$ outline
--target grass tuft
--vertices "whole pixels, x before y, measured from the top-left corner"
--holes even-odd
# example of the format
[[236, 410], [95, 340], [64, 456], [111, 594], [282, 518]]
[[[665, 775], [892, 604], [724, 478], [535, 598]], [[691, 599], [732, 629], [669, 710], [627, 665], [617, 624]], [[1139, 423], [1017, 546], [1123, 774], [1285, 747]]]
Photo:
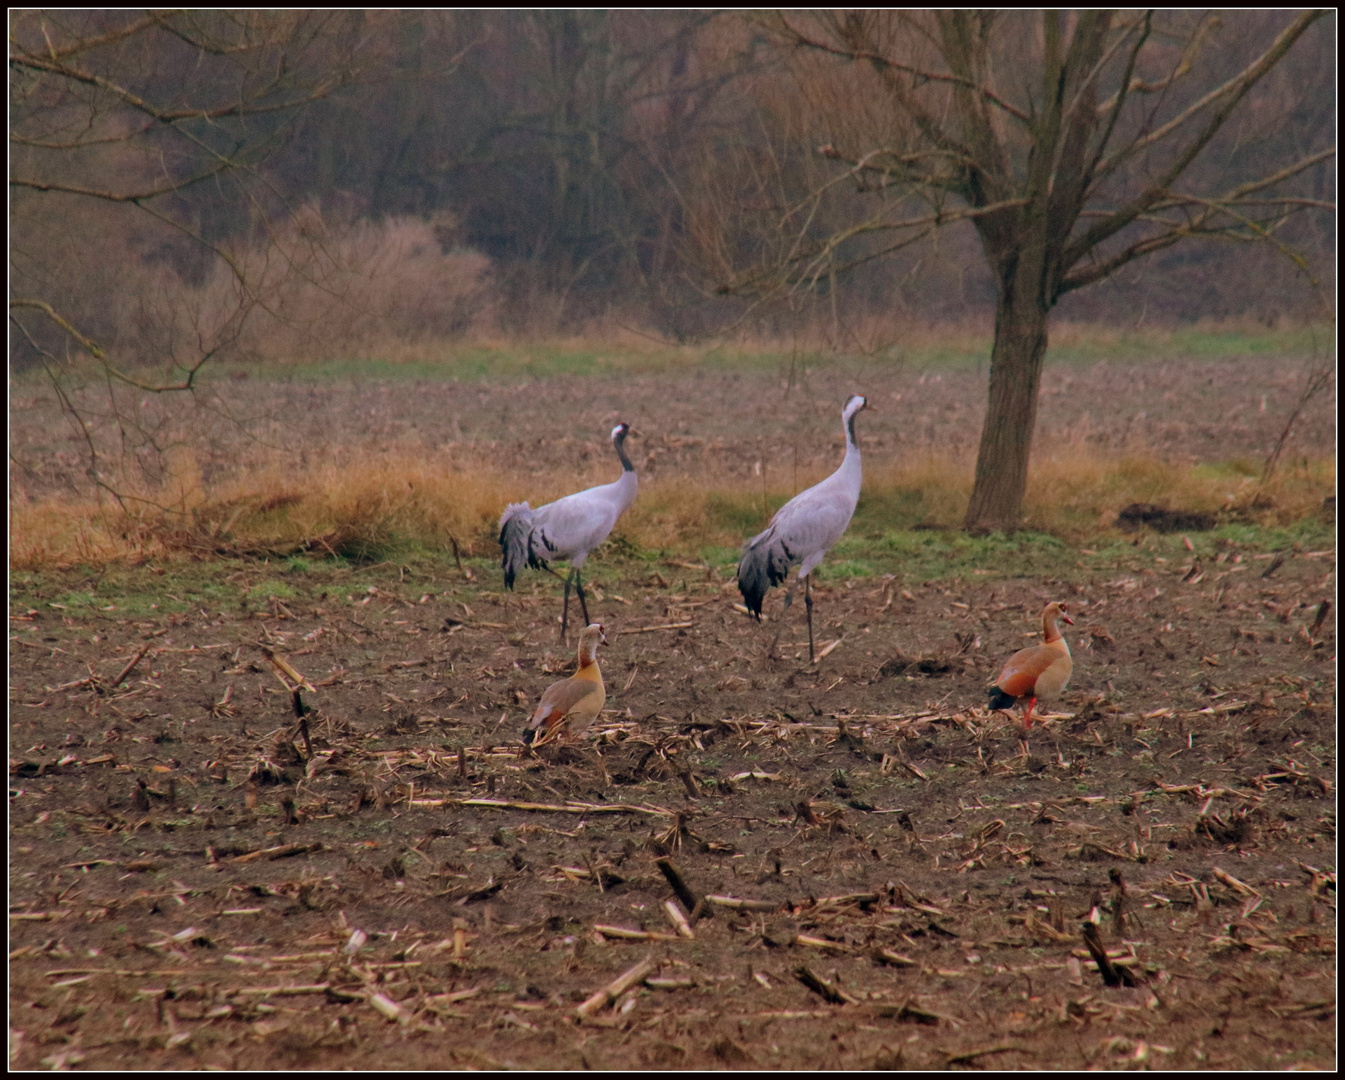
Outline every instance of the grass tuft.
[[[378, 457], [355, 460], [333, 447], [302, 469], [277, 460], [217, 489], [207, 486], [190, 458], [179, 456], [160, 491], [141, 491], [120, 503], [17, 499], [11, 506], [11, 568], [20, 569], [167, 558], [177, 554], [279, 556], [298, 572], [316, 558], [380, 561], [411, 546], [448, 553], [455, 542], [462, 556], [493, 557], [498, 517], [507, 502], [528, 498], [535, 505], [611, 477], [607, 463], [598, 459], [586, 473], [537, 474], [497, 468], [459, 453], [429, 456], [390, 451]], [[1334, 462], [1301, 460], [1263, 485], [1247, 461], [1183, 466], [1141, 454], [1110, 460], [1068, 445], [1032, 464], [1022, 531], [1011, 537], [971, 538], [957, 534], [972, 488], [972, 463], [934, 456], [868, 467], [863, 495], [847, 536], [835, 550], [825, 573], [859, 576], [938, 558], [951, 569], [1015, 556], [1034, 565], [1057, 558], [1061, 543], [1100, 545], [1122, 538], [1114, 524], [1119, 511], [1133, 501], [1211, 513], [1222, 526], [1285, 531], [1304, 521], [1326, 522], [1323, 498], [1334, 491]], [[743, 540], [761, 530], [793, 490], [750, 488], [711, 466], [699, 473], [645, 479], [639, 498], [613, 534], [629, 554], [646, 551], [709, 559], [715, 566], [735, 562]]]

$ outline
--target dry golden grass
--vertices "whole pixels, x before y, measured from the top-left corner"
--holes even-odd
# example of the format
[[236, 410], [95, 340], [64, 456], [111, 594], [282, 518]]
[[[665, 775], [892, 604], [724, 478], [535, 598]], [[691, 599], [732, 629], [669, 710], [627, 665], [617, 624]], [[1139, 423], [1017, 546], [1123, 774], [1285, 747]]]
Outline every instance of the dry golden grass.
[[[10, 505], [12, 569], [237, 552], [284, 554], [301, 550], [369, 559], [402, 542], [447, 550], [455, 540], [464, 555], [492, 556], [496, 523], [505, 503], [528, 498], [534, 506], [610, 478], [607, 462], [595, 461], [591, 470], [543, 474], [492, 467], [461, 452], [434, 456], [392, 452], [348, 465], [333, 454], [310, 454], [311, 465], [302, 471], [281, 460], [266, 462], [220, 488], [207, 487], [189, 454], [178, 454], [162, 491], [136, 491], [121, 501], [17, 500]], [[1237, 520], [1277, 526], [1314, 514], [1335, 484], [1334, 461], [1302, 461], [1283, 467], [1263, 486], [1254, 467], [1236, 463], [1220, 467], [1170, 464], [1148, 455], [1106, 459], [1071, 445], [1033, 461], [1025, 507], [1024, 527], [1079, 542], [1110, 530], [1120, 509], [1132, 502], [1152, 502], [1186, 510], [1229, 513]], [[712, 470], [644, 480], [638, 501], [618, 525], [617, 535], [642, 548], [697, 554], [704, 546], [733, 547], [766, 523], [772, 510], [796, 492], [774, 486], [753, 489]], [[971, 492], [973, 462], [927, 456], [906, 462], [871, 466], [866, 471], [867, 523], [884, 528], [959, 527]], [[802, 487], [820, 477], [800, 477]]]

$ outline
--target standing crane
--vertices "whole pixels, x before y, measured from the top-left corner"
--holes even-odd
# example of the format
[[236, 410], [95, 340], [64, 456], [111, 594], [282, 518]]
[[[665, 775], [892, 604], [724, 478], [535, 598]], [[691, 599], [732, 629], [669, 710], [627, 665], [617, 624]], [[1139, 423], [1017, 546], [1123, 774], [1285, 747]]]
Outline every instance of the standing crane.
[[800, 580], [804, 582], [808, 622], [810, 663], [815, 659], [810, 575], [831, 547], [843, 536], [854, 513], [860, 493], [862, 477], [860, 453], [854, 433], [854, 419], [858, 412], [868, 407], [865, 397], [855, 394], [848, 399], [842, 414], [846, 437], [846, 452], [840, 467], [826, 479], [794, 497], [777, 512], [766, 530], [746, 542], [738, 570], [738, 584], [748, 610], [760, 620], [763, 598], [770, 587], [783, 583], [791, 566], [800, 565], [799, 573], [785, 596], [780, 626], [766, 655], [773, 655], [788, 610]]
[[623, 421], [612, 430], [611, 438], [622, 467], [622, 474], [616, 481], [567, 496], [533, 510], [527, 502], [508, 505], [501, 518], [499, 539], [506, 588], [512, 589], [517, 575], [525, 564], [561, 577], [548, 563], [557, 560], [569, 560], [571, 572], [563, 578], [565, 585], [560, 641], [565, 641], [571, 581], [576, 587], [585, 625], [590, 623], [581, 577], [581, 570], [590, 552], [607, 538], [621, 514], [634, 502], [638, 488], [638, 478], [623, 445], [632, 427]]

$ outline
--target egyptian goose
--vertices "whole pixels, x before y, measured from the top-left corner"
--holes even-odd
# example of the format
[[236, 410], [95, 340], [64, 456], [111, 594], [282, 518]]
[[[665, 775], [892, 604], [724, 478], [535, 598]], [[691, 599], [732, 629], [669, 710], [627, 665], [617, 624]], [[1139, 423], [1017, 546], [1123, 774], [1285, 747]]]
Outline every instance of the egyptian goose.
[[1023, 698], [1030, 699], [1024, 715], [1024, 731], [1030, 729], [1033, 709], [1038, 699], [1053, 697], [1065, 688], [1072, 673], [1072, 659], [1068, 646], [1057, 625], [1057, 619], [1073, 626], [1064, 602], [1051, 602], [1042, 612], [1043, 644], [1021, 649], [1009, 659], [990, 694], [990, 709], [1007, 710]]
[[842, 412], [847, 448], [841, 466], [829, 477], [793, 498], [777, 511], [767, 529], [745, 543], [737, 574], [739, 588], [749, 612], [760, 620], [763, 601], [769, 588], [783, 583], [791, 566], [800, 564], [799, 574], [785, 594], [781, 623], [766, 655], [772, 656], [784, 625], [784, 618], [800, 582], [804, 583], [810, 662], [815, 661], [810, 574], [845, 533], [857, 506], [862, 480], [861, 460], [854, 429], [856, 413], [869, 407], [865, 396], [851, 395]]
[[578, 670], [569, 678], [553, 683], [544, 693], [524, 732], [523, 741], [530, 744], [536, 740], [539, 732], [545, 729], [543, 740], [563, 724], [570, 735], [577, 736], [589, 728], [600, 713], [606, 699], [605, 688], [596, 655], [598, 644], [607, 644], [602, 624], [595, 623], [587, 626], [580, 636], [578, 651]]
[[565, 640], [571, 584], [576, 588], [585, 624], [589, 622], [581, 573], [590, 552], [607, 538], [619, 518], [633, 502], [638, 492], [638, 477], [623, 445], [632, 428], [623, 421], [612, 430], [611, 439], [623, 470], [617, 481], [569, 495], [533, 510], [527, 502], [508, 505], [500, 519], [500, 540], [505, 586], [512, 591], [517, 574], [526, 565], [561, 576], [548, 565], [555, 560], [569, 560], [570, 572], [564, 579], [564, 596], [561, 626], [561, 642]]

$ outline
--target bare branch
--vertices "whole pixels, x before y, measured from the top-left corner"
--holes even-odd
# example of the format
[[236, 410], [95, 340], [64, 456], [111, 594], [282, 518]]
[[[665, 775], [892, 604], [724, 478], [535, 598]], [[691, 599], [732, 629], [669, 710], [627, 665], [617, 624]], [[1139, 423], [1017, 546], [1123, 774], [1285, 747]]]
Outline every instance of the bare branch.
[[[837, 249], [844, 242], [864, 235], [910, 229], [923, 228], [922, 238], [934, 229], [961, 220], [969, 220], [1025, 206], [1027, 199], [1016, 199], [981, 207], [969, 207], [953, 210], [940, 210], [933, 214], [899, 221], [886, 221], [876, 218], [833, 234], [801, 253], [796, 246], [789, 259], [737, 281], [720, 285], [715, 291], [718, 295], [741, 295], [768, 279], [787, 282], [815, 278], [815, 274], [785, 275], [782, 280], [778, 275], [788, 264], [798, 265], [806, 259], [811, 267], [817, 258]], [[858, 266], [909, 245], [913, 241], [903, 240], [879, 253], [866, 254], [835, 268], [837, 272]]]
[[[1150, 83], [1138, 78], [1131, 79], [1129, 72], [1117, 93], [1111, 100], [1102, 106], [1104, 110], [1119, 106], [1124, 100], [1125, 95], [1132, 93], [1152, 94], [1167, 90], [1190, 72], [1200, 48], [1207, 36], [1215, 29], [1222, 27], [1224, 21], [1216, 15], [1208, 15], [1203, 20], [1184, 49], [1174, 70], [1164, 78]], [[1152, 12], [1146, 12], [1146, 23], [1151, 19]]]
[[1161, 141], [1215, 103], [1225, 98], [1230, 99], [1193, 144], [1197, 152], [1222, 124], [1231, 110], [1252, 86], [1274, 66], [1308, 27], [1327, 12], [1319, 10], [1303, 12], [1290, 26], [1285, 29], [1266, 52], [1240, 73], [1203, 97], [1170, 121], [1134, 142], [1103, 162], [1096, 173], [1100, 178], [1112, 174], [1120, 164], [1147, 148]]
[[1003, 99], [988, 88], [973, 81], [953, 74], [933, 72], [897, 62], [874, 51], [856, 48], [841, 48], [809, 36], [793, 27], [782, 15], [780, 22], [794, 39], [795, 44], [831, 55], [857, 61], [867, 62], [880, 70], [887, 69], [909, 75], [920, 81], [946, 83], [969, 89], [979, 96], [1020, 121], [1028, 122], [1031, 118], [1024, 112]]
[[[102, 348], [82, 333], [44, 301], [27, 298], [18, 298], [10, 301], [10, 309], [29, 308], [40, 311], [72, 338], [100, 364], [109, 377], [145, 392], [159, 393], [191, 390], [200, 369], [218, 352], [219, 345], [205, 353], [193, 364], [185, 368], [186, 377], [181, 383], [169, 384], [149, 383], [122, 372], [107, 361], [106, 354]], [[11, 313], [11, 320], [16, 322], [31, 343], [33, 339]], [[34, 342], [34, 348], [43, 355], [53, 359], [47, 351], [39, 349]]]
[[209, 169], [188, 178], [151, 189], [124, 193], [90, 188], [55, 182], [42, 182], [20, 177], [9, 179], [10, 186], [46, 192], [56, 192], [81, 196], [112, 202], [138, 204], [163, 195], [182, 191], [202, 181], [215, 177], [228, 170], [234, 164], [225, 158]]
[[1243, 71], [1168, 123], [1104, 161], [1097, 171], [1094, 182], [1110, 174], [1125, 160], [1175, 131], [1187, 121], [1215, 103], [1220, 103], [1199, 134], [1177, 155], [1164, 172], [1127, 206], [1118, 211], [1111, 219], [1099, 222], [1069, 244], [1062, 256], [1062, 266], [1069, 267], [1103, 240], [1121, 230], [1165, 196], [1173, 182], [1179, 177], [1223, 125], [1242, 98], [1282, 57], [1313, 21], [1325, 14], [1322, 10], [1303, 13], [1281, 33], [1272, 46]]

